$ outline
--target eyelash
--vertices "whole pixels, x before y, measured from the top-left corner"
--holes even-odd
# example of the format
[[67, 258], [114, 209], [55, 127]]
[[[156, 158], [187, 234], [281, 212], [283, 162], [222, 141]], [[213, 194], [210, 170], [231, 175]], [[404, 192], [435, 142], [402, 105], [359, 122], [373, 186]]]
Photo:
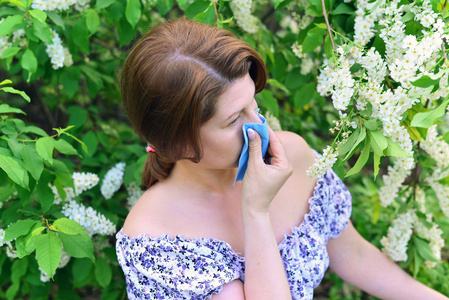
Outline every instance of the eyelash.
[[[237, 117], [236, 119], [229, 123], [229, 125], [235, 125], [240, 117]], [[258, 108], [254, 111], [258, 114], [260, 114], [260, 108]]]

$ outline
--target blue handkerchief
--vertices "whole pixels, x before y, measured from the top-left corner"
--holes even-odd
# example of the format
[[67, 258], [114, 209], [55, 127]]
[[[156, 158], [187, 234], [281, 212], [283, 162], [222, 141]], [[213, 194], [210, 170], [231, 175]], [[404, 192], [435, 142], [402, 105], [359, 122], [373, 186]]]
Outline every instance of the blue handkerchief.
[[242, 151], [239, 160], [239, 164], [237, 174], [234, 182], [234, 186], [237, 181], [243, 180], [244, 175], [246, 171], [249, 157], [248, 146], [249, 140], [248, 142], [247, 130], [250, 128], [254, 130], [258, 133], [261, 138], [262, 146], [262, 158], [264, 158], [267, 151], [268, 146], [269, 142], [269, 135], [268, 128], [266, 120], [263, 116], [259, 114], [259, 118], [262, 120], [263, 124], [257, 123], [247, 123], [242, 126], [243, 133], [244, 139], [244, 143]]

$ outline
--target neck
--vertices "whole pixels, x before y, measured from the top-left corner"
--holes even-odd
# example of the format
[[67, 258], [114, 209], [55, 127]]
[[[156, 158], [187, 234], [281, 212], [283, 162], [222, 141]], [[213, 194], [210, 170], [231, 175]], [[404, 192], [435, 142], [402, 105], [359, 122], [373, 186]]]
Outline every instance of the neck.
[[[200, 165], [189, 160], [179, 160], [175, 165], [169, 177], [170, 181], [174, 182], [177, 186], [185, 188], [191, 191], [207, 197], [214, 195], [225, 195], [234, 190], [233, 185], [237, 170], [237, 168], [229, 169], [208, 169], [204, 168]], [[239, 183], [236, 183], [236, 188], [237, 186]]]

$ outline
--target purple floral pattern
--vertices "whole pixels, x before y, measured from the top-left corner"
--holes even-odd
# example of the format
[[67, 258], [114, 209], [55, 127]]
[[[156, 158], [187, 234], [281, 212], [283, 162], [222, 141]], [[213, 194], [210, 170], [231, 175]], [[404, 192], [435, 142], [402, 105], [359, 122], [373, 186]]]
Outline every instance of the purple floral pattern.
[[[229, 244], [220, 240], [204, 238], [194, 240], [179, 236], [172, 238], [166, 235], [155, 238], [143, 234], [129, 239], [121, 230], [117, 234], [116, 250], [119, 262], [126, 276], [128, 299], [207, 299], [221, 291], [223, 285], [237, 279], [244, 281], [245, 265], [245, 259], [234, 252]], [[309, 200], [310, 210], [299, 227], [294, 227], [291, 234], [286, 234], [284, 239], [279, 245], [279, 249], [283, 262], [293, 299], [312, 299], [314, 289], [321, 281], [329, 265], [329, 259], [326, 247], [329, 238], [336, 238], [347, 225], [351, 212], [351, 195], [343, 183], [333, 171], [329, 170], [317, 181], [313, 195]]]

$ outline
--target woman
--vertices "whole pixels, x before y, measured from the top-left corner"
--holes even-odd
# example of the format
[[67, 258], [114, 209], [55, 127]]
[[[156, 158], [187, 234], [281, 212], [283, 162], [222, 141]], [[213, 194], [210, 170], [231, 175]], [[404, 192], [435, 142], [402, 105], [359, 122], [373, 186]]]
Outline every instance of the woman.
[[341, 181], [330, 169], [322, 178], [315, 180], [308, 177], [305, 172], [313, 163], [316, 155], [301, 137], [293, 133], [269, 131], [268, 155], [263, 160], [260, 137], [253, 129], [247, 132], [249, 143], [249, 161], [243, 180], [233, 185], [243, 144], [242, 125], [248, 123], [261, 123], [254, 95], [262, 90], [266, 82], [266, 69], [260, 56], [250, 47], [226, 31], [181, 18], [155, 27], [140, 40], [128, 56], [122, 72], [121, 83], [123, 103], [132, 125], [141, 138], [151, 144], [143, 175], [143, 184], [148, 188], [129, 213], [123, 228], [117, 235], [117, 256], [126, 276], [129, 299], [312, 299], [314, 289], [320, 282], [328, 266], [348, 282], [380, 298], [403, 299], [448, 299], [442, 295], [415, 281], [359, 235], [350, 222], [351, 196]]

